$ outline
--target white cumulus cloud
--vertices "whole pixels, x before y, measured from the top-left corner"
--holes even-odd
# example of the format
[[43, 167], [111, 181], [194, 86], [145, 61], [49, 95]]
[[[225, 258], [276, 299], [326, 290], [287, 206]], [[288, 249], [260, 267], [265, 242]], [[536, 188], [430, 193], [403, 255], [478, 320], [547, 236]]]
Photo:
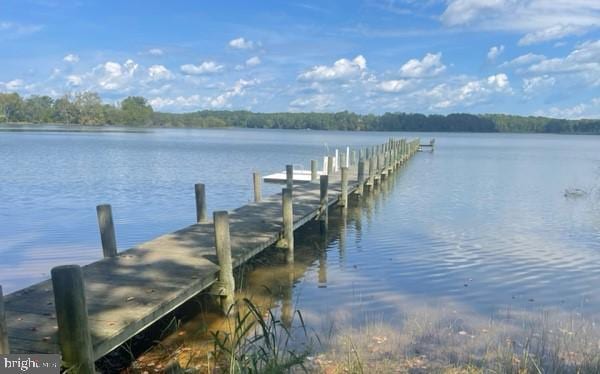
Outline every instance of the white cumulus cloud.
[[81, 76], [75, 75], [68, 75], [66, 79], [67, 81], [67, 85], [75, 87], [81, 86], [83, 82], [83, 78]]
[[164, 66], [162, 65], [153, 65], [148, 68], [148, 73], [150, 80], [168, 80], [173, 78], [173, 75], [171, 71]]
[[597, 97], [585, 102], [566, 107], [551, 107], [545, 110], [535, 111], [535, 115], [569, 119], [574, 119], [591, 118], [595, 119], [600, 118], [600, 97]]
[[524, 35], [519, 42], [520, 46], [554, 40], [558, 40], [571, 35], [580, 35], [600, 28], [600, 2], [596, 0], [447, 0], [447, 6], [440, 18], [443, 24], [449, 27], [458, 27], [470, 29], [494, 31], [506, 31], [523, 33]]
[[261, 64], [261, 60], [258, 56], [254, 56], [246, 60], [245, 64], [247, 65], [245, 66], [256, 66], [260, 64]]
[[488, 60], [493, 62], [494, 61], [503, 53], [505, 47], [503, 46], [505, 45], [501, 45], [499, 46], [495, 46], [491, 47], [487, 54], [487, 58]]
[[366, 70], [366, 60], [362, 55], [358, 55], [352, 60], [344, 58], [335, 61], [332, 66], [320, 65], [315, 66], [298, 76], [298, 80], [313, 81], [326, 81], [331, 80], [346, 79], [360, 76], [362, 72]]
[[240, 37], [229, 41], [228, 45], [232, 48], [239, 49], [252, 49], [255, 47], [255, 43], [242, 37]]
[[4, 83], [5, 82], [0, 82], [0, 87], [2, 87], [6, 90], [12, 91], [20, 89], [25, 85], [24, 81], [21, 79], [15, 79]]
[[205, 61], [198, 65], [188, 64], [183, 64], [180, 68], [183, 73], [191, 75], [196, 75], [216, 73], [221, 72], [224, 68], [224, 66], [219, 64], [214, 61]]
[[536, 94], [541, 90], [545, 90], [555, 85], [556, 81], [554, 77], [547, 75], [537, 76], [530, 78], [525, 78], [523, 81], [523, 91], [528, 95]]
[[150, 99], [149, 102], [153, 108], [159, 110], [167, 108], [172, 109], [180, 110], [185, 109], [199, 109], [203, 107], [206, 102], [206, 98], [203, 98], [199, 95], [195, 94], [188, 96], [178, 96], [173, 98], [169, 98], [157, 97]]
[[502, 74], [498, 74], [494, 75], [488, 77], [487, 81], [490, 86], [496, 88], [494, 89], [502, 90], [508, 87], [509, 86], [509, 82], [508, 78], [506, 74], [500, 73]]
[[98, 75], [97, 83], [100, 88], [104, 90], [121, 90], [129, 88], [129, 84], [132, 83], [134, 75], [138, 69], [139, 65], [130, 59], [121, 64], [117, 62], [109, 61], [96, 68], [94, 72]]
[[505, 62], [500, 65], [500, 67], [517, 67], [530, 64], [536, 62], [546, 59], [545, 55], [541, 55], [530, 53], [528, 53], [517, 57], [510, 61]]
[[435, 110], [461, 107], [462, 108], [469, 107], [489, 100], [496, 95], [510, 94], [512, 92], [507, 74], [499, 73], [482, 79], [470, 80], [459, 84], [453, 83], [441, 83], [432, 88], [427, 88], [415, 93], [416, 97], [423, 100], [428, 103], [430, 109]]
[[581, 79], [586, 83], [592, 86], [596, 86], [600, 85], [600, 40], [590, 41], [579, 44], [570, 54], [563, 58], [551, 58], [542, 60], [532, 65], [528, 69], [529, 72], [537, 74], [552, 74], [573, 75]]
[[572, 35], [581, 35], [586, 31], [587, 27], [578, 26], [567, 24], [559, 24], [544, 29], [528, 33], [524, 36], [518, 41], [518, 45], [523, 46], [539, 43], [547, 41], [561, 39], [567, 36]]
[[383, 92], [394, 93], [400, 92], [405, 90], [409, 85], [410, 81], [408, 80], [390, 80], [386, 81], [383, 81], [376, 85], [377, 89]]
[[235, 97], [244, 95], [247, 87], [253, 86], [259, 83], [257, 79], [250, 80], [239, 79], [233, 86], [218, 96], [214, 97], [209, 100], [209, 105], [214, 108], [226, 107], [230, 106], [230, 100]]
[[400, 72], [403, 77], [416, 78], [433, 77], [443, 72], [447, 68], [441, 61], [442, 53], [431, 54], [433, 53], [427, 53], [422, 60], [412, 59], [407, 62], [400, 68]]
[[75, 63], [79, 62], [80, 59], [78, 55], [74, 54], [68, 54], [62, 59], [65, 61], [71, 63]]
[[334, 99], [333, 95], [325, 94], [317, 94], [312, 96], [306, 97], [297, 98], [290, 102], [290, 109], [295, 111], [298, 110], [312, 110], [321, 111], [325, 110], [330, 107], [334, 104]]

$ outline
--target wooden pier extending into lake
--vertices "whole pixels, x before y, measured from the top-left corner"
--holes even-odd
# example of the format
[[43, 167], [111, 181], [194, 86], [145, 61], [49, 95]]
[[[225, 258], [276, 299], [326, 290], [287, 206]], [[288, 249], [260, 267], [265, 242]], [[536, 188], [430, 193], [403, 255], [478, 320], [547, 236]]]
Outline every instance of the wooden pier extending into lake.
[[273, 244], [285, 248], [287, 261], [293, 261], [293, 230], [316, 218], [326, 230], [328, 207], [337, 204], [346, 207], [349, 194], [360, 194], [396, 170], [416, 153], [420, 145], [419, 138], [411, 141], [391, 139], [384, 144], [355, 152], [348, 167], [342, 167], [339, 173], [334, 173], [331, 160], [327, 164], [328, 175], [317, 175], [315, 161], [311, 162], [311, 183], [293, 185], [293, 168], [288, 166], [287, 184], [282, 193], [263, 198], [260, 189], [260, 175], [254, 174], [255, 201], [230, 212], [214, 212], [212, 223], [206, 217], [204, 185], [196, 184], [197, 223], [121, 252], [117, 251], [112, 213], [109, 205], [100, 205], [97, 209], [104, 259], [82, 267], [75, 265], [60, 266], [52, 269], [52, 278], [4, 296], [0, 286], [0, 353], [61, 353], [64, 365], [81, 373], [94, 373], [94, 361], [110, 352], [200, 292], [208, 291], [218, 296], [224, 313], [230, 312], [234, 294], [233, 269]]

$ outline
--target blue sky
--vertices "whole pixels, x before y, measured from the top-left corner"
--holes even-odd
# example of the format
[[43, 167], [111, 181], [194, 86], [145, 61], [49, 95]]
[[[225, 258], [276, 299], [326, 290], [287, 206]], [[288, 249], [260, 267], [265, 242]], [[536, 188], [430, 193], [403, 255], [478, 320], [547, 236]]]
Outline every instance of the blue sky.
[[353, 111], [361, 113], [406, 112], [441, 113], [457, 112], [544, 115], [567, 118], [600, 118], [600, 0], [391, 0], [301, 1], [108, 1], [0, 0], [0, 91], [16, 91], [23, 95], [46, 94], [55, 97], [87, 89], [98, 92], [106, 102], [116, 102], [130, 95], [143, 95], [156, 110], [183, 112], [205, 109], [247, 109], [255, 111]]

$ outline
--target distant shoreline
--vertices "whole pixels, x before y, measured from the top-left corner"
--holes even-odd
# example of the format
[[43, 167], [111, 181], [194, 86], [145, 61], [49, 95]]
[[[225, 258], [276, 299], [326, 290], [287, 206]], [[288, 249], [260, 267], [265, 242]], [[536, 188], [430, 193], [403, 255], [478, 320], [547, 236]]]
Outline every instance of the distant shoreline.
[[308, 131], [338, 131], [364, 133], [365, 132], [388, 132], [409, 133], [413, 132], [422, 133], [439, 133], [490, 134], [531, 134], [564, 135], [600, 135], [600, 132], [553, 132], [519, 131], [476, 131], [424, 129], [416, 130], [392, 130], [370, 129], [350, 129], [328, 128], [323, 129], [303, 128], [278, 128], [256, 127], [230, 126], [217, 126], [213, 127], [189, 126], [155, 125], [150, 124], [138, 125], [104, 124], [78, 124], [56, 123], [21, 123], [0, 123], [0, 133], [5, 132], [34, 132], [57, 133], [148, 133], [155, 129], [201, 129], [212, 130], [239, 129], [262, 130], [285, 130]]
[[388, 112], [381, 114], [359, 114], [347, 111], [337, 112], [277, 112], [261, 113], [244, 110], [205, 110], [183, 113], [156, 112], [147, 99], [140, 96], [130, 96], [115, 104], [104, 103], [98, 93], [86, 91], [57, 98], [32, 95], [25, 99], [16, 93], [0, 93], [0, 123], [14, 124], [12, 126], [36, 126], [40, 124], [47, 124], [51, 126], [73, 126], [85, 128], [100, 128], [125, 126], [138, 129], [151, 128], [250, 128], [313, 130], [430, 132], [499, 133], [527, 133], [600, 134], [600, 119], [584, 119], [572, 120], [535, 116], [523, 116], [503, 114], [471, 114], [467, 113], [429, 114], [398, 112]]
[[[23, 123], [17, 124], [0, 124], [0, 132], [41, 132], [68, 133], [72, 132], [99, 133], [147, 133], [150, 128], [137, 128], [129, 126], [101, 125], [83, 125], [61, 124], [45, 124]], [[44, 128], [44, 126], [52, 126], [58, 128]], [[22, 126], [25, 128], [20, 128], [15, 126]]]

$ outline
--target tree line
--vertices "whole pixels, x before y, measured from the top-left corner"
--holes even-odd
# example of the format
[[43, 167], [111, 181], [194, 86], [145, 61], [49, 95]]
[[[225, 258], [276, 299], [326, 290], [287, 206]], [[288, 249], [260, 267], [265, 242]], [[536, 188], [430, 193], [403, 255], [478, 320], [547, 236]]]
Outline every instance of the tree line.
[[11, 123], [22, 123], [45, 124], [52, 123], [86, 125], [122, 125], [151, 126], [153, 122], [154, 112], [152, 108], [143, 97], [133, 96], [127, 98], [115, 105], [103, 103], [99, 95], [93, 92], [83, 92], [70, 95], [65, 95], [57, 99], [47, 96], [41, 96], [33, 95], [27, 98], [22, 98], [18, 93], [0, 93], [0, 122]]
[[16, 93], [0, 93], [0, 123], [52, 123], [86, 125], [118, 125], [156, 127], [191, 127], [204, 128], [227, 127], [285, 129], [341, 130], [370, 131], [485, 132], [560, 133], [600, 134], [600, 120], [571, 120], [543, 117], [490, 114], [477, 115], [464, 113], [455, 113], [446, 115], [409, 113], [386, 113], [382, 115], [362, 115], [346, 111], [335, 113], [258, 113], [247, 111], [224, 111], [208, 110], [186, 113], [173, 113], [155, 112], [146, 99], [139, 96], [131, 96], [116, 104], [104, 104], [97, 93], [89, 92], [83, 92], [54, 99], [48, 96], [31, 96], [25, 99]]

